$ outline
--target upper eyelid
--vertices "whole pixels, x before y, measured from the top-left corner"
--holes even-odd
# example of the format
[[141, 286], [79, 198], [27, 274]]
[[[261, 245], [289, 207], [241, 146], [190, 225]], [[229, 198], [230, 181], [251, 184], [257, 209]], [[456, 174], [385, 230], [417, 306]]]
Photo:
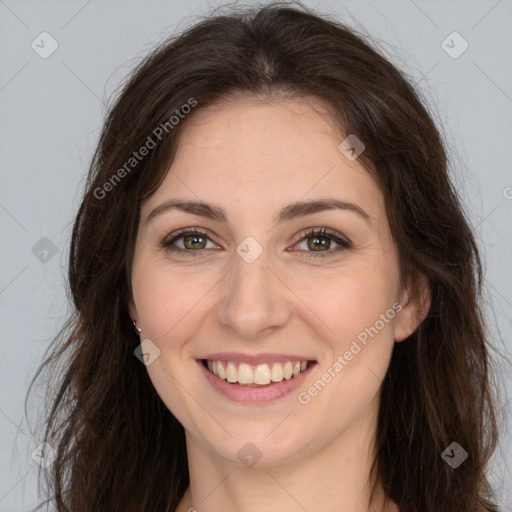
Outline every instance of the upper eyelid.
[[191, 227], [187, 228], [180, 229], [174, 232], [167, 235], [163, 238], [162, 243], [167, 243], [173, 242], [185, 236], [190, 235], [196, 234], [205, 236], [209, 238], [212, 242], [217, 243], [209, 230], [203, 228]]

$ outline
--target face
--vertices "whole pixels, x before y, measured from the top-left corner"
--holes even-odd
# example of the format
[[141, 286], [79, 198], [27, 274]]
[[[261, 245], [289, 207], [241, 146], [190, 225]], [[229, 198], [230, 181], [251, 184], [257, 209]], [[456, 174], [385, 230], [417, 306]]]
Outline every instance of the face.
[[133, 263], [131, 316], [142, 329], [141, 338], [151, 354], [147, 370], [159, 396], [186, 429], [187, 437], [212, 456], [239, 463], [246, 454], [259, 458], [259, 464], [275, 465], [314, 455], [341, 440], [375, 427], [380, 388], [395, 341], [403, 340], [415, 329], [409, 292], [400, 289], [398, 260], [386, 215], [383, 195], [367, 171], [355, 160], [349, 159], [338, 147], [344, 138], [335, 132], [325, 104], [316, 99], [269, 101], [241, 98], [196, 111], [183, 128], [175, 158], [163, 183], [142, 207]]

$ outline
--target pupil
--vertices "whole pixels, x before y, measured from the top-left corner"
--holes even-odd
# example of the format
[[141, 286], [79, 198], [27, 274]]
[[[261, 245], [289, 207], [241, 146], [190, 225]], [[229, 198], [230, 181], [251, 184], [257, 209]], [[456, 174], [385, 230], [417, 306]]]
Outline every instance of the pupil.
[[[200, 240], [204, 238], [203, 237], [199, 235], [189, 235], [185, 237], [185, 247], [189, 247], [190, 246], [186, 243], [191, 242], [190, 247], [195, 248], [203, 248], [205, 247], [200, 247], [198, 246], [201, 245], [201, 242], [197, 243], [199, 239]], [[203, 242], [204, 244], [204, 239]]]
[[[315, 237], [311, 239], [315, 241], [311, 244], [308, 244], [310, 249], [313, 249], [319, 247], [327, 247], [329, 240], [325, 237]], [[319, 241], [320, 239], [320, 243], [316, 243]]]

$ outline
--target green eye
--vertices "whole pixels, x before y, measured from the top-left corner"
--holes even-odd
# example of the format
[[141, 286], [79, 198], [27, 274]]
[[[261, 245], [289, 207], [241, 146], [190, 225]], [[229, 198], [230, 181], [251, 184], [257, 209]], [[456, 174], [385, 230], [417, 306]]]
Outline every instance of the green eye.
[[[311, 249], [307, 257], [309, 258], [322, 257], [327, 257], [345, 250], [351, 248], [351, 243], [344, 239], [338, 234], [334, 232], [330, 232], [326, 227], [319, 230], [311, 230], [304, 234], [299, 243], [306, 241], [308, 249]], [[339, 246], [331, 250], [331, 244], [333, 241]]]
[[[207, 233], [199, 230], [183, 230], [173, 235], [168, 239], [164, 240], [161, 245], [164, 248], [172, 252], [195, 253], [206, 249], [206, 244], [209, 238]], [[176, 242], [182, 240], [183, 240], [183, 247], [175, 247]]]

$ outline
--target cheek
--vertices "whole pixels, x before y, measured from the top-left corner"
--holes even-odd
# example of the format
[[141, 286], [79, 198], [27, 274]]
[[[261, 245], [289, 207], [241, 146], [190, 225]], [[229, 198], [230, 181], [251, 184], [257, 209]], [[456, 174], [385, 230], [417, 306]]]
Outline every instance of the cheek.
[[204, 273], [177, 272], [171, 269], [168, 264], [148, 261], [146, 265], [141, 261], [140, 265], [134, 269], [133, 278], [134, 297], [139, 317], [139, 323], [143, 328], [143, 333], [146, 337], [154, 338], [156, 342], [165, 343], [169, 340], [179, 339], [175, 332], [190, 323], [201, 309], [201, 300], [215, 284], [214, 276], [209, 273]]
[[[329, 328], [329, 333], [324, 339], [327, 345], [327, 350], [315, 379], [311, 380], [303, 390], [308, 395], [303, 400], [314, 399], [319, 410], [327, 409], [322, 414], [334, 415], [339, 418], [340, 424], [345, 424], [347, 418], [357, 416], [375, 397], [386, 373], [394, 344], [394, 328], [396, 287], [393, 271], [386, 273], [379, 266], [355, 265], [336, 273], [323, 281], [320, 286], [311, 289], [304, 301], [311, 304], [322, 320]], [[316, 399], [317, 394], [323, 397]]]
[[[360, 264], [341, 269], [328, 275], [304, 282], [295, 289], [303, 300], [316, 314], [322, 322], [328, 329], [322, 332], [329, 332], [327, 339], [335, 352], [348, 350], [351, 342], [367, 329], [373, 326], [378, 322], [377, 328], [388, 336], [392, 330], [394, 314], [393, 310], [388, 313], [383, 324], [381, 318], [392, 306], [395, 301], [396, 293], [396, 284], [393, 272], [386, 272], [380, 267]], [[312, 281], [315, 285], [311, 286]]]
[[190, 378], [191, 362], [186, 343], [205, 315], [202, 298], [208, 293], [215, 281], [204, 275], [183, 274], [171, 270], [168, 265], [157, 262], [141, 261], [139, 265], [134, 266], [133, 279], [133, 291], [143, 337], [152, 341], [160, 351], [159, 356], [146, 369], [156, 391], [167, 407], [186, 428], [193, 431], [199, 431], [190, 418], [204, 416], [204, 412], [188, 394], [197, 395]]
[[394, 344], [394, 319], [396, 315], [394, 289], [383, 275], [360, 268], [360, 272], [354, 270], [325, 285], [323, 295], [309, 296], [311, 303], [326, 305], [319, 310], [323, 320], [334, 333], [324, 339], [328, 344], [328, 353], [315, 374], [301, 390], [300, 402], [312, 407], [308, 410], [318, 417], [329, 418], [329, 431], [333, 434], [346, 427], [357, 418], [364, 415], [370, 405], [377, 399], [380, 387], [388, 367]]

